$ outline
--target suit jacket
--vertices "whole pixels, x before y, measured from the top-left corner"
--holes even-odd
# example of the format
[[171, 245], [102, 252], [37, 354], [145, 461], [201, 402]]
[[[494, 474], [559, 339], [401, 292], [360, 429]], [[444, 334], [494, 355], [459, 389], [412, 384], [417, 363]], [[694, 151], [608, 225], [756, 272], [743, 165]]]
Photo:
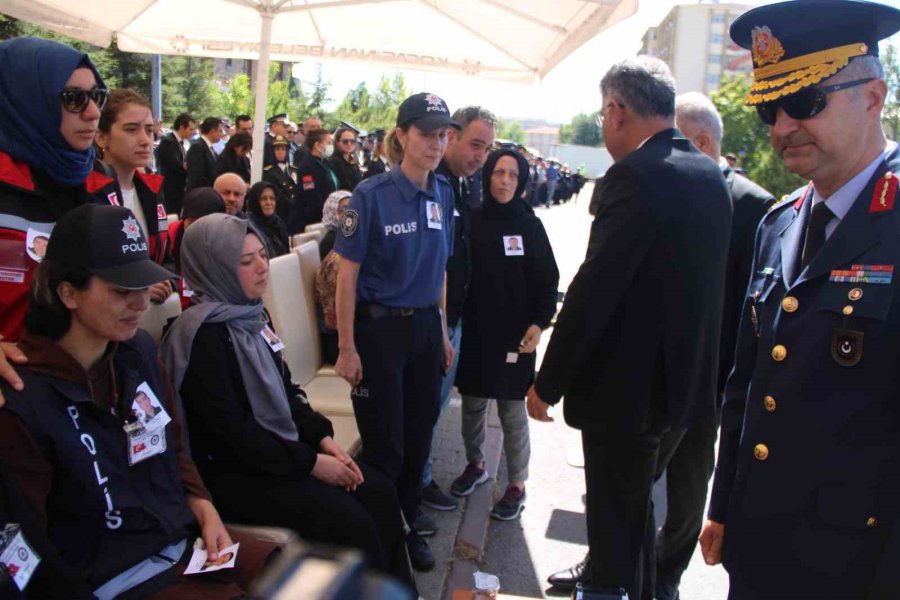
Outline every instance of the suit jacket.
[[722, 403], [725, 383], [732, 369], [742, 306], [750, 276], [755, 234], [759, 223], [775, 200], [769, 192], [729, 167], [723, 173], [731, 194], [733, 211], [731, 239], [728, 254], [728, 261], [726, 269], [724, 307], [719, 365], [718, 398]]
[[324, 203], [328, 196], [337, 189], [337, 179], [327, 162], [311, 154], [307, 153], [301, 161], [297, 173], [298, 182], [295, 191], [295, 198], [290, 210], [287, 224], [289, 235], [304, 232], [306, 225], [321, 222]]
[[731, 225], [731, 203], [721, 169], [673, 128], [662, 130], [610, 168], [605, 175], [597, 214], [593, 224], [586, 258], [570, 286], [536, 382], [537, 393], [551, 405], [565, 395], [564, 412], [567, 424], [586, 431], [643, 431], [648, 427], [651, 405], [667, 413], [670, 426], [681, 429], [710, 416], [716, 412], [715, 393], [726, 259]]
[[187, 169], [186, 191], [199, 187], [212, 187], [216, 176], [216, 165], [217, 161], [216, 157], [211, 149], [203, 138], [198, 138], [191, 145], [186, 155]]
[[180, 213], [186, 183], [187, 173], [184, 164], [186, 160], [186, 154], [182, 145], [177, 139], [174, 133], [169, 133], [162, 137], [157, 148], [157, 165], [159, 173], [165, 178], [163, 186], [165, 203], [167, 213]]
[[[865, 557], [839, 531], [863, 541], [885, 534], [900, 518], [900, 407], [897, 402], [900, 391], [900, 295], [891, 270], [900, 263], [900, 214], [894, 206], [897, 174], [900, 169], [900, 151], [896, 146], [879, 166], [844, 218], [802, 272], [799, 265], [812, 202], [812, 188], [800, 189], [768, 213], [758, 228], [750, 284], [745, 295], [734, 368], [726, 386], [719, 455], [709, 513], [712, 519], [726, 524], [724, 553], [730, 570], [743, 568], [742, 556], [759, 551], [764, 542], [767, 561], [782, 556], [792, 568], [792, 581], [819, 581], [822, 565], [840, 564], [842, 575], [862, 569], [870, 578], [874, 560], [888, 558], [881, 575], [893, 581], [893, 592], [874, 597], [895, 599], [900, 580], [896, 566], [900, 561], [900, 528], [895, 527], [889, 550]], [[761, 522], [790, 523], [781, 540], [754, 533]], [[877, 265], [882, 276], [853, 280], [841, 271], [863, 271]], [[796, 527], [809, 519], [822, 523], [825, 533]], [[866, 597], [859, 588], [852, 597]]]

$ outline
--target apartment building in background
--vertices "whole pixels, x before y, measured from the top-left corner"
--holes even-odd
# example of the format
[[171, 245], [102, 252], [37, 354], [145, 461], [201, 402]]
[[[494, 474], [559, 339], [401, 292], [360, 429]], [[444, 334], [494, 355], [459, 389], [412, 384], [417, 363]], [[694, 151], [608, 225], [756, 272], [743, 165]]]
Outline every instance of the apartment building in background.
[[753, 70], [751, 53], [731, 41], [728, 32], [731, 22], [752, 6], [735, 3], [699, 3], [676, 5], [666, 16], [658, 26], [649, 28], [643, 36], [641, 53], [657, 57], [669, 65], [676, 80], [678, 93], [694, 91], [708, 94], [718, 88], [723, 78], [732, 75], [747, 75]]

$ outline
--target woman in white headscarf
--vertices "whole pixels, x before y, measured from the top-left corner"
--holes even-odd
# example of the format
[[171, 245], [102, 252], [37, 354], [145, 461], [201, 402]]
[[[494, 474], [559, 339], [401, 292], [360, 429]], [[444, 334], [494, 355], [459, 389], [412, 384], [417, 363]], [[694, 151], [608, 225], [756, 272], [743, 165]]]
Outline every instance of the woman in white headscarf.
[[222, 518], [243, 523], [288, 527], [307, 540], [362, 549], [372, 566], [385, 571], [414, 587], [405, 552], [403, 526], [396, 494], [390, 481], [364, 464], [357, 465], [334, 441], [331, 422], [311, 408], [303, 390], [293, 382], [260, 299], [268, 286], [268, 257], [265, 244], [252, 222], [219, 213], [198, 219], [184, 235], [181, 251], [183, 274], [193, 292], [194, 305], [174, 322], [161, 347], [161, 353], [187, 418], [191, 450], [214, 498], [221, 499]]

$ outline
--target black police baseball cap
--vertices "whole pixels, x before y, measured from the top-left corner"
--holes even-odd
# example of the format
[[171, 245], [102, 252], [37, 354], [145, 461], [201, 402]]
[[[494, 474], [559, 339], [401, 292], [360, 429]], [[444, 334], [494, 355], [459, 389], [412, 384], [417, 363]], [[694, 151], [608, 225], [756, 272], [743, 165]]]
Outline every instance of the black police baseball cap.
[[399, 107], [396, 125], [399, 127], [412, 124], [422, 131], [429, 132], [442, 127], [452, 127], [458, 130], [463, 128], [451, 118], [451, 114], [445, 102], [435, 94], [427, 93], [419, 93], [406, 98]]
[[59, 264], [83, 268], [111, 284], [126, 289], [143, 289], [160, 282], [174, 277], [173, 273], [150, 260], [147, 240], [133, 213], [125, 207], [88, 204], [70, 211], [58, 220], [52, 232], [45, 259]]

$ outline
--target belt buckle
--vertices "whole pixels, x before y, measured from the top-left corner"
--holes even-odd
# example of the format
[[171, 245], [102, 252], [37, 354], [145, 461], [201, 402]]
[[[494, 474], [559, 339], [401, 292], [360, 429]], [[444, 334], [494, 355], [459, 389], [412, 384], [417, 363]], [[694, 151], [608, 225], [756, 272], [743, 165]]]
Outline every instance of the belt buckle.
[[409, 308], [401, 308], [400, 311], [400, 315], [404, 317], [407, 317], [413, 315], [415, 311], [415, 309]]

